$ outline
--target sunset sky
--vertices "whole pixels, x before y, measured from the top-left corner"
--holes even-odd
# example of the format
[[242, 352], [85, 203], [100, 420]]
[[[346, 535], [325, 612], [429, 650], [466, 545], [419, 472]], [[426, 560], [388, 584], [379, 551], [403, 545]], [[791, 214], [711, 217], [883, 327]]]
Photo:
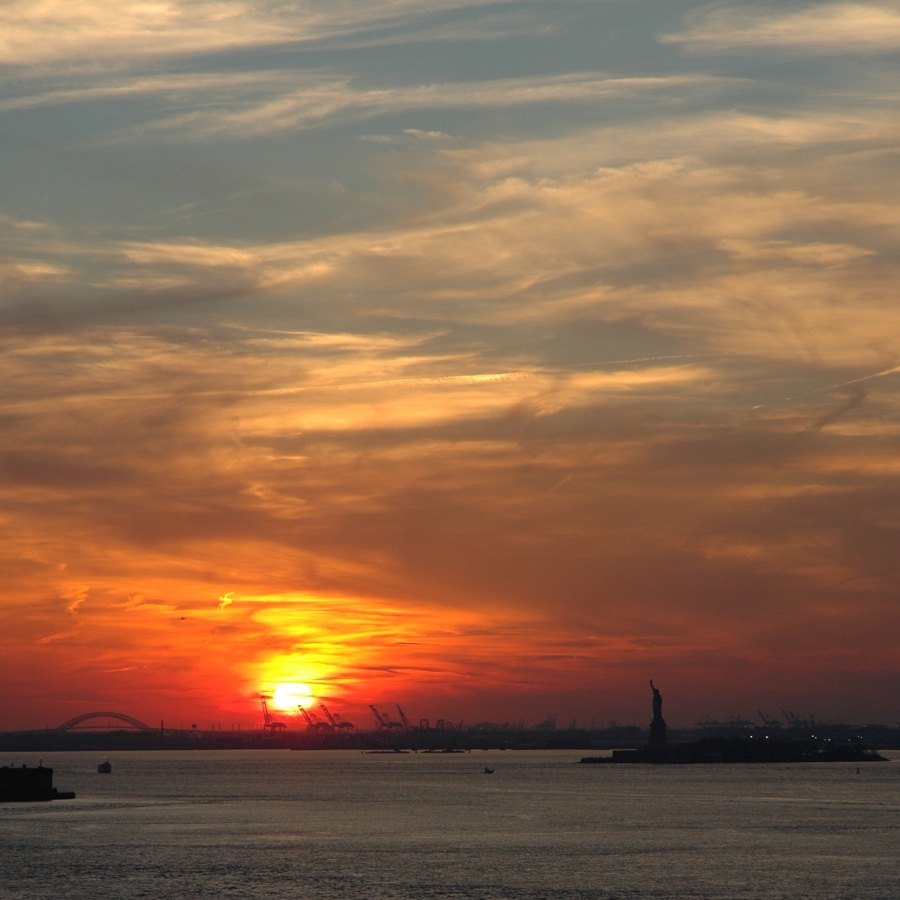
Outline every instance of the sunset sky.
[[900, 2], [581, 0], [7, 0], [0, 7], [0, 609], [0, 730], [54, 726], [75, 715], [105, 709], [172, 726], [259, 725], [259, 693], [278, 694], [282, 718], [303, 695], [365, 728], [375, 725], [367, 706], [456, 721], [648, 724], [651, 677], [662, 690], [669, 725], [785, 711], [835, 721], [896, 723], [900, 717]]

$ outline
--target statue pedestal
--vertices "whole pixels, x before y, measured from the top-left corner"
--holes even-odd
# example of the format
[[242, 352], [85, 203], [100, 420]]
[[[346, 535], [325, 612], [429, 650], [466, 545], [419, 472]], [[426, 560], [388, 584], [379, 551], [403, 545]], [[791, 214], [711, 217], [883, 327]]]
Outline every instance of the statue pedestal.
[[648, 747], [651, 751], [665, 751], [667, 747], [666, 723], [662, 718], [654, 719], [650, 724], [650, 739]]

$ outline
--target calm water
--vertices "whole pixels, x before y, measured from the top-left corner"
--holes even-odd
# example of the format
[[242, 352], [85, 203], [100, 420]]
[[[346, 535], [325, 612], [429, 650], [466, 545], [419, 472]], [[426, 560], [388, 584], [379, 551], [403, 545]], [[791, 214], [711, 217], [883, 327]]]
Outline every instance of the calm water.
[[[76, 790], [78, 799], [44, 804], [0, 804], [0, 898], [292, 897], [297, 898], [549, 898], [900, 898], [900, 754], [887, 764], [850, 764], [656, 767], [578, 765], [579, 751], [497, 751], [456, 754], [363, 755], [357, 752], [224, 751], [111, 753], [112, 775], [95, 773], [102, 754], [62, 753], [44, 755], [59, 790]], [[21, 754], [1, 762], [37, 764], [38, 754]]]

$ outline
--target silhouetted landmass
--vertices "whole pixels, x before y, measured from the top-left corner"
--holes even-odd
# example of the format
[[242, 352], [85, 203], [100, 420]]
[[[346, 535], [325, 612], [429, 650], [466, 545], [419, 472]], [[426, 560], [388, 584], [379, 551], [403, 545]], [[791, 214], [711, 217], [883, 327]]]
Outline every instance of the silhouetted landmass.
[[[746, 732], [743, 722], [737, 726], [739, 735], [707, 734], [695, 740], [680, 743], [668, 741], [666, 724], [662, 716], [662, 696], [651, 679], [652, 701], [652, 717], [649, 741], [640, 749], [615, 749], [611, 756], [583, 757], [580, 762], [590, 764], [624, 763], [649, 764], [736, 763], [853, 762], [887, 761], [871, 746], [865, 745], [861, 736], [844, 733], [835, 741], [835, 727], [811, 722], [800, 724], [796, 717], [788, 720], [800, 734], [785, 735], [780, 724], [764, 719], [764, 728], [758, 731], [750, 722], [751, 731]], [[809, 728], [815, 728], [820, 734], [803, 734]]]
[[793, 741], [746, 738], [720, 738], [712, 737], [682, 744], [670, 744], [663, 748], [655, 748], [650, 745], [643, 749], [614, 750], [611, 756], [581, 758], [582, 763], [688, 764], [701, 763], [779, 763], [812, 762], [860, 762], [887, 761], [876, 750], [860, 745], [817, 745], [815, 741]]
[[[613, 756], [585, 757], [582, 762], [688, 763], [693, 762], [784, 762], [820, 760], [865, 761], [880, 759], [874, 747], [900, 747], [898, 730], [875, 726], [832, 725], [788, 717], [789, 729], [763, 716], [762, 729], [743, 719], [702, 728], [699, 736], [673, 731], [674, 742], [670, 743], [667, 725], [662, 714], [663, 696], [651, 679], [652, 711], [648, 741], [640, 728], [576, 729], [556, 730], [554, 717], [533, 728], [485, 723], [467, 728], [442, 719], [432, 728], [425, 718], [415, 727], [397, 706], [402, 722], [389, 720], [371, 706], [380, 727], [372, 732], [340, 727], [332, 715], [327, 724], [304, 714], [310, 726], [302, 731], [291, 731], [283, 722], [272, 723], [264, 700], [265, 727], [255, 730], [221, 731], [153, 729], [131, 716], [109, 712], [81, 714], [52, 730], [0, 734], [0, 751], [222, 749], [290, 749], [297, 750], [356, 749], [366, 752], [463, 752], [479, 749], [613, 749]], [[74, 726], [100, 718], [115, 718], [133, 726], [133, 730], [100, 731], [78, 730]]]
[[[340, 733], [300, 730], [287, 730], [274, 733], [262, 730], [168, 730], [62, 731], [49, 729], [0, 733], [0, 752], [96, 751], [102, 753], [121, 750], [183, 750], [270, 749], [319, 750], [329, 749], [384, 750], [403, 749], [421, 752], [438, 752], [450, 750], [525, 749], [544, 749], [602, 751], [642, 748], [649, 742], [650, 731], [634, 726], [603, 728], [558, 728], [481, 725], [447, 730], [430, 729], [367, 731]], [[720, 726], [715, 728], [668, 729], [668, 747], [713, 739], [766, 741], [791, 744], [809, 742], [820, 748], [864, 747], [900, 750], [900, 730], [882, 725], [816, 724], [815, 728], [781, 728], [774, 732], [770, 729]]]

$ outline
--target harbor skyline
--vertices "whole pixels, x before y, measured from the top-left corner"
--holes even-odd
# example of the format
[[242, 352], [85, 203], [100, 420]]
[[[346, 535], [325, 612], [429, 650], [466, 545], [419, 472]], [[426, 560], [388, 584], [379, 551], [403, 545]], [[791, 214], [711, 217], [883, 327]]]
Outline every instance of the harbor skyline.
[[895, 2], [714, 3], [665, 0], [295, 2], [184, 0], [149, 6], [93, 0], [41, 5], [11, 0], [0, 11], [3, 284], [0, 288], [0, 677], [0, 730], [50, 727], [92, 709], [122, 710], [144, 721], [259, 723], [261, 694], [279, 716], [324, 705], [360, 724], [370, 704], [449, 721], [646, 723], [647, 679], [662, 686], [670, 725], [786, 711], [838, 722], [898, 722], [900, 376], [898, 80], [900, 13]]

